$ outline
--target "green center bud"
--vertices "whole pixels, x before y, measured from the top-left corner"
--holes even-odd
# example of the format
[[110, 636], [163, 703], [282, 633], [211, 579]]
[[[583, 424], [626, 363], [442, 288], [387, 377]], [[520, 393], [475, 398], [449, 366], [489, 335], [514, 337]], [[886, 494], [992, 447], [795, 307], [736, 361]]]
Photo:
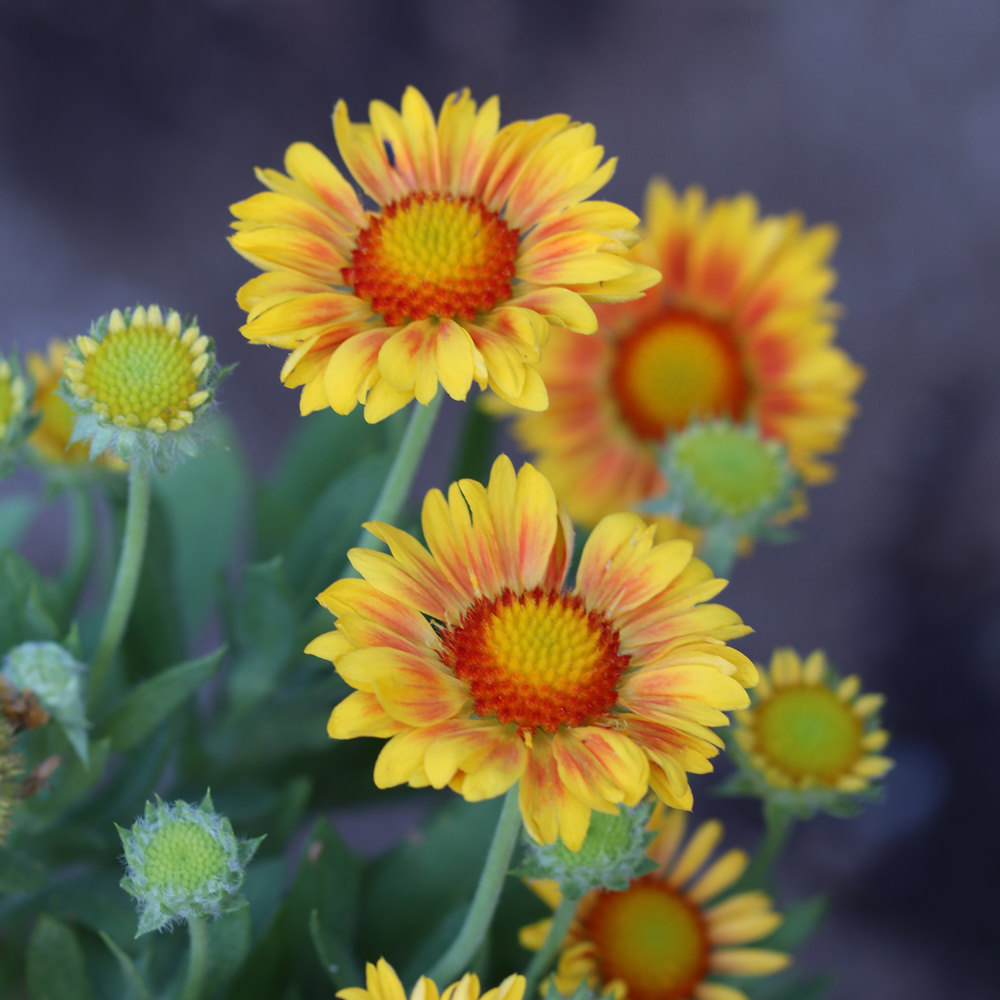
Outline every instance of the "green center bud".
[[213, 811], [211, 798], [208, 792], [199, 807], [183, 801], [165, 804], [158, 798], [156, 805], [147, 802], [144, 816], [128, 831], [118, 828], [124, 848], [128, 869], [121, 886], [139, 901], [141, 913], [137, 937], [150, 931], [166, 928], [177, 919], [213, 918], [246, 905], [246, 901], [239, 893], [247, 865], [263, 839], [238, 841], [229, 820]]
[[533, 879], [550, 879], [557, 882], [565, 898], [578, 899], [592, 889], [599, 888], [621, 891], [627, 888], [632, 880], [654, 869], [657, 865], [647, 857], [646, 848], [655, 835], [645, 828], [654, 807], [650, 801], [631, 808], [623, 807], [614, 815], [592, 812], [587, 834], [579, 851], [572, 852], [560, 840], [542, 846], [525, 838], [525, 852], [520, 868], [520, 874]]

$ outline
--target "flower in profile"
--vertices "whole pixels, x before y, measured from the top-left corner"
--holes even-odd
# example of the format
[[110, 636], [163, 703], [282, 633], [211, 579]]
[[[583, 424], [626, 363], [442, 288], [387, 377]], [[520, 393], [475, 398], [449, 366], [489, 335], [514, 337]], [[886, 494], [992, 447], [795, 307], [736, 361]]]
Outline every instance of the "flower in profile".
[[880, 780], [892, 766], [892, 760], [881, 754], [890, 736], [880, 725], [878, 715], [885, 698], [879, 694], [861, 694], [859, 677], [838, 678], [830, 668], [824, 653], [816, 650], [803, 661], [791, 648], [774, 651], [769, 670], [762, 670], [751, 707], [734, 715], [733, 754], [741, 772], [727, 790], [758, 795], [786, 806], [795, 815], [809, 817], [819, 808], [836, 813], [852, 813], [861, 801], [878, 797]]
[[[77, 466], [89, 463], [89, 448], [84, 442], [70, 443], [76, 418], [70, 405], [59, 394], [59, 385], [64, 373], [64, 362], [71, 349], [70, 342], [55, 339], [48, 344], [47, 356], [37, 352], [26, 355], [25, 366], [35, 385], [33, 408], [39, 419], [26, 443], [42, 461], [56, 465]], [[111, 452], [105, 452], [96, 459], [99, 464], [112, 471], [123, 471], [128, 467]]]
[[28, 430], [29, 410], [29, 387], [23, 376], [16, 355], [8, 359], [0, 355], [0, 476], [5, 475], [13, 465], [15, 454]]
[[286, 151], [285, 173], [258, 169], [257, 176], [269, 190], [234, 205], [234, 249], [265, 272], [244, 285], [237, 298], [249, 317], [242, 331], [250, 341], [290, 350], [280, 376], [288, 387], [302, 387], [300, 410], [304, 414], [329, 406], [344, 414], [363, 402], [367, 421], [379, 421], [412, 401], [429, 404], [440, 384], [453, 399], [466, 399], [473, 382], [518, 407], [539, 410], [547, 405], [546, 387], [535, 368], [552, 324], [591, 334], [598, 324], [589, 303], [632, 299], [659, 279], [658, 271], [626, 256], [639, 218], [618, 204], [587, 200], [612, 177], [616, 160], [605, 161], [593, 127], [558, 114], [499, 127], [499, 100], [494, 96], [478, 108], [466, 90], [446, 97], [437, 119], [418, 90], [408, 87], [399, 112], [379, 100], [369, 104], [370, 123], [353, 124], [342, 100], [333, 115], [335, 140], [347, 169], [377, 208], [367, 212], [353, 187], [323, 153], [309, 143], [295, 143]]
[[863, 372], [833, 342], [837, 307], [826, 298], [836, 278], [828, 262], [837, 234], [829, 224], [806, 229], [798, 215], [760, 217], [756, 201], [747, 194], [706, 206], [703, 190], [693, 187], [680, 197], [663, 180], [654, 180], [646, 193], [645, 239], [631, 250], [632, 258], [661, 269], [664, 281], [636, 302], [598, 309], [600, 332], [588, 339], [555, 329], [538, 369], [549, 390], [550, 408], [543, 414], [517, 414], [513, 430], [566, 501], [574, 520], [589, 526], [614, 509], [631, 508], [667, 491], [667, 479], [657, 457], [665, 439], [697, 420], [727, 419], [738, 424], [753, 423], [764, 437], [783, 443], [794, 471], [807, 484], [825, 482], [834, 474], [825, 456], [839, 447], [855, 408], [853, 398]]
[[[482, 993], [479, 978], [473, 973], [466, 973], [460, 980], [439, 991], [438, 985], [426, 976], [422, 976], [411, 992], [409, 1000], [522, 1000], [526, 981], [522, 975], [514, 974], [503, 980], [500, 985]], [[341, 989], [336, 995], [343, 1000], [407, 1000], [407, 995], [395, 970], [383, 957], [376, 963], [366, 963], [366, 986]]]
[[211, 340], [201, 333], [195, 322], [184, 324], [179, 314], [171, 309], [164, 318], [158, 305], [121, 312], [117, 309], [92, 324], [89, 335], [77, 337], [64, 361], [63, 394], [77, 415], [71, 441], [89, 441], [91, 458], [111, 449], [123, 461], [151, 461], [160, 471], [169, 468], [181, 454], [197, 455], [200, 430], [195, 422], [211, 409], [216, 385], [222, 373], [215, 367]]
[[247, 841], [238, 840], [228, 819], [215, 812], [209, 792], [198, 806], [182, 801], [165, 804], [157, 797], [156, 805], [147, 802], [144, 815], [128, 830], [116, 826], [124, 847], [127, 872], [120, 885], [140, 903], [140, 919], [137, 936], [169, 927], [175, 920], [214, 918], [247, 905], [247, 900], [238, 892], [244, 880], [246, 867], [264, 838]]
[[[649, 824], [657, 833], [647, 852], [657, 867], [650, 873], [633, 880], [625, 891], [594, 890], [581, 899], [551, 980], [561, 996], [569, 996], [582, 984], [618, 1000], [747, 1000], [744, 992], [717, 981], [715, 977], [767, 975], [781, 970], [791, 961], [785, 953], [754, 946], [778, 928], [782, 919], [764, 892], [742, 892], [714, 902], [736, 883], [749, 863], [745, 852], [735, 848], [710, 861], [724, 833], [719, 821], [704, 822], [684, 843], [687, 815], [659, 806]], [[549, 918], [521, 930], [521, 943], [532, 951], [541, 948], [552, 922]], [[554, 910], [563, 897], [554, 881], [532, 882], [532, 887]]]
[[527, 463], [517, 474], [505, 454], [495, 461], [488, 486], [467, 479], [451, 485], [447, 497], [433, 489], [425, 498], [421, 517], [426, 547], [401, 530], [377, 521], [365, 525], [391, 552], [352, 549], [349, 559], [362, 578], [338, 580], [317, 598], [337, 618], [336, 629], [314, 640], [306, 651], [330, 660], [354, 691], [333, 710], [327, 729], [332, 738], [388, 737], [375, 766], [376, 785], [449, 786], [471, 801], [502, 795], [518, 782], [521, 814], [529, 834], [543, 844], [560, 837], [573, 851], [581, 847], [593, 809], [607, 814], [638, 803], [650, 789], [671, 805], [689, 809], [692, 799], [687, 772], [707, 772], [721, 742], [711, 727], [729, 724], [724, 712], [749, 704], [745, 688], [756, 681], [752, 664], [724, 641], [749, 631], [731, 609], [705, 602], [725, 587], [681, 540], [654, 545], [654, 530], [633, 513], [610, 516], [597, 526], [584, 547], [572, 591], [563, 586], [574, 548], [572, 528], [548, 481]]

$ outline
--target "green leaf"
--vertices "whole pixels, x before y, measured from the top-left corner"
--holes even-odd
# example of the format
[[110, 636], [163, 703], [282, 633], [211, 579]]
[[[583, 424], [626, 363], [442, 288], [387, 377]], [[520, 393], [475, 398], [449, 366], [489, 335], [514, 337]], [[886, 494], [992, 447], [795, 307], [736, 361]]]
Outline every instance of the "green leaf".
[[206, 656], [179, 664], [140, 684], [125, 695], [98, 728], [97, 736], [110, 738], [112, 747], [117, 750], [127, 750], [136, 746], [214, 674], [227, 648], [223, 646]]
[[202, 455], [191, 461], [181, 463], [157, 482], [156, 491], [162, 501], [173, 544], [174, 565], [180, 587], [180, 609], [187, 636], [196, 636], [213, 611], [218, 591], [248, 517], [248, 500], [251, 490], [249, 473], [231, 422], [217, 414], [213, 420], [212, 432], [215, 439], [206, 444]]
[[117, 961], [122, 974], [125, 989], [122, 1000], [152, 1000], [152, 995], [136, 969], [131, 959], [105, 931], [99, 931], [100, 937]]
[[[753, 996], [759, 996], [759, 1000], [824, 1000], [829, 994], [835, 984], [835, 978], [828, 973], [823, 973], [813, 976], [796, 977], [790, 981], [780, 982], [773, 990], [759, 989]], [[748, 979], [743, 981], [744, 988], [753, 991], [754, 987]]]
[[250, 950], [251, 942], [251, 917], [249, 907], [244, 905], [241, 909], [232, 911], [207, 924], [209, 962], [203, 988], [203, 997], [212, 996], [226, 986], [243, 964]]
[[57, 604], [47, 583], [29, 563], [14, 552], [7, 550], [0, 553], [0, 654], [26, 641], [57, 641], [63, 631], [58, 620]]
[[298, 623], [292, 595], [285, 577], [284, 565], [279, 557], [268, 562], [250, 565], [244, 571], [242, 589], [230, 609], [230, 628], [234, 649], [233, 661], [227, 681], [232, 713], [238, 715], [272, 691], [280, 675], [300, 653], [297, 640]]
[[27, 975], [28, 993], [31, 1000], [89, 1000], [93, 994], [86, 972], [81, 948], [72, 929], [49, 915], [43, 914], [39, 918], [29, 944], [27, 958]]
[[824, 895], [818, 894], [783, 908], [784, 918], [781, 925], [767, 938], [764, 947], [790, 953], [798, 951], [812, 934], [816, 931], [824, 918], [828, 909], [828, 902]]
[[345, 417], [327, 410], [311, 414], [302, 421], [284, 448], [280, 462], [267, 483], [257, 493], [257, 550], [260, 556], [268, 557], [287, 550], [294, 534], [329, 484], [341, 476], [352, 465], [369, 455], [394, 448], [406, 417], [391, 419], [375, 424], [366, 423], [359, 409]]
[[[400, 844], [375, 863], [363, 892], [360, 931], [361, 953], [368, 955], [392, 954], [401, 975], [413, 975], [426, 939], [440, 934], [439, 926], [446, 920], [454, 921], [455, 910], [467, 907], [475, 889], [499, 815], [500, 800], [471, 804], [459, 799], [439, 810], [423, 828], [419, 840]], [[400, 906], [400, 900], [420, 900], [420, 906]]]
[[311, 602], [315, 594], [338, 578], [346, 562], [347, 551], [356, 541], [386, 479], [392, 460], [388, 451], [368, 456], [357, 462], [331, 483], [315, 503], [293, 538], [288, 554], [288, 574], [298, 591]]
[[0, 894], [15, 893], [28, 893], [37, 891], [45, 885], [46, 877], [43, 867], [36, 861], [21, 853], [0, 847]]
[[0, 502], [0, 549], [11, 548], [18, 542], [23, 532], [30, 523], [38, 509], [37, 500], [23, 495], [7, 497]]

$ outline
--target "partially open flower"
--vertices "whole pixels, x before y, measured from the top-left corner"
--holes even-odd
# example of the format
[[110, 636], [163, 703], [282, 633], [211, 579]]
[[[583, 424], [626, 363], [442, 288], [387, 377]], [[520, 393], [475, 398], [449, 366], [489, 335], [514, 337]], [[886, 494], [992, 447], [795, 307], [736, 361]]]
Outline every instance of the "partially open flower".
[[210, 409], [220, 372], [215, 366], [212, 344], [195, 323], [184, 324], [176, 311], [169, 311], [165, 320], [158, 306], [123, 311], [115, 310], [92, 325], [89, 335], [77, 337], [65, 362], [64, 395], [78, 415], [71, 442], [89, 440], [92, 459], [110, 448], [124, 461], [151, 461], [160, 470], [170, 467], [180, 454], [198, 454], [199, 419]]
[[854, 812], [863, 801], [878, 797], [880, 780], [892, 766], [891, 759], [881, 754], [890, 739], [877, 717], [884, 700], [882, 694], [860, 694], [860, 681], [856, 675], [841, 679], [829, 668], [824, 652], [815, 651], [803, 661], [792, 649], [779, 649], [774, 652], [769, 671], [763, 669], [750, 707], [734, 715], [733, 754], [741, 773], [727, 785], [729, 791], [759, 795], [782, 805], [799, 817], [808, 817], [819, 809], [839, 814]]
[[140, 903], [140, 920], [137, 935], [165, 928], [178, 919], [214, 918], [247, 905], [245, 898], [239, 893], [247, 865], [264, 838], [247, 841], [236, 840], [230, 820], [214, 812], [211, 795], [207, 793], [199, 807], [180, 800], [166, 805], [158, 798], [155, 806], [147, 802], [144, 816], [136, 821], [129, 831], [117, 826], [123, 844], [128, 870], [120, 885]]
[[[745, 870], [748, 860], [746, 852], [734, 848], [711, 860], [724, 831], [717, 820], [703, 823], [685, 840], [687, 814], [658, 806], [649, 824], [656, 836], [647, 850], [656, 870], [634, 880], [624, 891], [593, 890], [577, 903], [574, 921], [564, 941], [552, 980], [559, 993], [567, 997], [583, 983], [615, 1000], [747, 1000], [744, 992], [716, 981], [719, 976], [759, 976], [776, 972], [789, 964], [788, 954], [757, 946], [779, 926], [783, 917], [773, 910], [771, 900], [763, 891], [728, 894]], [[550, 933], [551, 917], [521, 930], [521, 944], [537, 951]], [[531, 883], [538, 896], [555, 909], [563, 898], [554, 882]]]

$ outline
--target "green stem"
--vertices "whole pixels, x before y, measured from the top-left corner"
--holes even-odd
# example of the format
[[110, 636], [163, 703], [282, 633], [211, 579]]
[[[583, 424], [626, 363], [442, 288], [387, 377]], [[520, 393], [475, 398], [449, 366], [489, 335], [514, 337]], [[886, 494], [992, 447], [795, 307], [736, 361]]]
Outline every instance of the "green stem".
[[534, 955], [525, 973], [526, 983], [524, 996], [530, 998], [536, 996], [538, 983], [548, 970], [565, 939], [576, 912], [578, 900], [571, 898], [563, 898], [554, 912], [548, 934], [540, 949]]
[[130, 465], [127, 509], [121, 551], [112, 590], [92, 666], [90, 681], [90, 705], [94, 705], [105, 682], [110, 665], [124, 633], [134, 603], [146, 542], [151, 493], [151, 470], [148, 463], [137, 461]]
[[470, 403], [463, 408], [464, 421], [453, 466], [457, 473], [455, 478], [465, 477], [484, 482], [488, 476], [494, 457], [494, 450], [492, 446], [495, 428], [493, 419], [478, 406]]
[[760, 845], [746, 874], [744, 880], [747, 885], [753, 887], [763, 886], [768, 882], [774, 865], [785, 849], [795, 822], [794, 817], [787, 809], [768, 803], [764, 810], [766, 829]]
[[202, 992], [208, 966], [208, 940], [207, 921], [202, 918], [188, 918], [188, 925], [190, 936], [190, 942], [189, 961], [187, 975], [179, 1000], [199, 1000]]
[[75, 608], [86, 580], [93, 559], [94, 545], [94, 532], [93, 503], [87, 484], [78, 484], [70, 490], [68, 499], [70, 510], [70, 530], [68, 550], [63, 573], [65, 584], [65, 605], [71, 611]]
[[735, 564], [740, 539], [731, 522], [723, 521], [704, 529], [699, 555], [709, 566], [717, 577], [729, 578]]
[[463, 925], [451, 946], [429, 972], [429, 977], [440, 986], [445, 986], [456, 980], [465, 972], [485, 937], [497, 904], [521, 827], [517, 784], [507, 792], [490, 848], [485, 861], [477, 888]]

